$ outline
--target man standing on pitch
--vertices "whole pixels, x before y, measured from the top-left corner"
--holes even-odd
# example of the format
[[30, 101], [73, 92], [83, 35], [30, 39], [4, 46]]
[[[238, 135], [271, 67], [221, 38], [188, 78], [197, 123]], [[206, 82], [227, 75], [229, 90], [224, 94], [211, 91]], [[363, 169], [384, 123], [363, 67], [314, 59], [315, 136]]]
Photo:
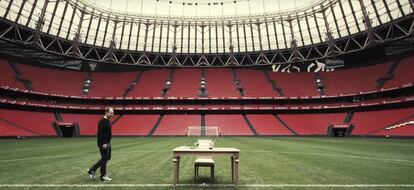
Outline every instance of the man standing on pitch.
[[100, 173], [101, 175], [100, 180], [104, 182], [110, 182], [112, 179], [107, 176], [106, 172], [107, 160], [108, 162], [111, 158], [111, 145], [110, 143], [112, 135], [110, 119], [114, 114], [114, 108], [110, 107], [109, 107], [105, 109], [105, 114], [103, 118], [99, 120], [97, 136], [98, 136], [97, 141], [98, 147], [100, 151], [101, 157], [101, 159], [99, 160], [87, 171], [89, 176], [92, 179], [96, 179], [95, 172], [99, 167], [100, 169]]

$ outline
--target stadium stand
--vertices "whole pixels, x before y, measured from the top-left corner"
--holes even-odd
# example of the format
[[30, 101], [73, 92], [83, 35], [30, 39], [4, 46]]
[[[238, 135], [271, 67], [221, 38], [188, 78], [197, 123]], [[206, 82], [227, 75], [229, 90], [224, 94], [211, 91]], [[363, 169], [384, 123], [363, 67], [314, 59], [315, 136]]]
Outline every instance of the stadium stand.
[[375, 133], [373, 133], [373, 135], [384, 136], [390, 136], [407, 137], [412, 137], [414, 134], [414, 125], [410, 124], [412, 125], [407, 125], [399, 127], [394, 129], [386, 130], [382, 130]]
[[164, 116], [156, 131], [152, 134], [155, 136], [159, 136], [176, 135], [182, 136], [186, 135], [186, 131], [189, 126], [200, 126], [201, 124], [201, 116], [199, 115], [164, 115]]
[[333, 124], [343, 123], [347, 113], [328, 113], [330, 114], [323, 113], [318, 114], [279, 114], [278, 116], [291, 128], [300, 135], [327, 135], [328, 125]]
[[53, 114], [51, 113], [36, 112], [24, 111], [10, 110], [0, 109], [0, 128], [2, 128], [1, 133], [0, 131], [0, 136], [56, 136], [56, 132], [52, 126], [52, 122], [55, 120]]
[[381, 64], [372, 66], [342, 70], [337, 70], [333, 72], [324, 72], [319, 74], [323, 77], [326, 91], [326, 95], [335, 95], [351, 93], [357, 93], [361, 91], [368, 91], [375, 90], [377, 85], [376, 82], [378, 79], [386, 73], [391, 64], [388, 63]]
[[67, 122], [78, 123], [80, 128], [80, 135], [90, 136], [91, 135], [96, 135], [97, 131], [97, 124], [99, 120], [100, 118], [101, 120], [102, 115], [92, 114], [61, 114], [64, 122]]
[[66, 71], [55, 69], [50, 69], [21, 64], [17, 64], [22, 75], [26, 78], [32, 82], [32, 90], [43, 92], [60, 94], [69, 95], [77, 95], [77, 96], [81, 95], [82, 83], [83, 79], [87, 74], [83, 72], [71, 71]]
[[4, 120], [0, 120], [0, 132], [1, 130], [0, 136], [3, 137], [9, 137], [26, 136], [30, 136], [39, 135], [37, 134], [32, 132], [32, 131], [24, 129], [9, 123], [10, 122], [5, 122]]
[[375, 133], [391, 125], [400, 123], [406, 118], [414, 114], [414, 108], [406, 108], [402, 109], [386, 110], [375, 111], [359, 112], [355, 112], [351, 122], [355, 127], [353, 130], [352, 135], [375, 135]]
[[21, 83], [18, 81], [14, 71], [13, 70], [9, 64], [7, 60], [1, 59], [0, 60], [0, 85], [3, 85], [12, 87], [16, 88], [25, 89], [25, 88], [22, 83]]
[[137, 74], [136, 72], [125, 72], [123, 73], [93, 73], [92, 76], [92, 84], [90, 88], [89, 89], [89, 96], [108, 97], [119, 97], [123, 96], [124, 93], [129, 84], [134, 80]]
[[251, 130], [248, 126], [242, 115], [222, 115], [206, 114], [206, 126], [216, 126], [220, 128], [221, 134], [223, 136], [246, 135], [253, 135], [253, 134]]
[[[131, 97], [158, 97], [162, 96], [162, 91], [171, 69], [161, 69], [159, 70], [153, 70], [143, 71], [142, 75], [136, 83], [132, 82], [136, 79], [138, 72], [110, 73], [92, 73], [92, 81], [89, 91], [88, 96], [108, 97], [120, 97], [126, 94]], [[271, 83], [268, 80], [274, 80], [277, 88], [280, 88], [284, 96], [315, 96], [320, 95], [317, 90], [314, 73], [285, 73], [267, 72], [271, 78], [267, 79], [263, 71], [250, 69], [235, 69], [234, 71], [242, 84], [244, 97], [258, 97], [281, 96], [272, 87]], [[333, 72], [322, 72], [317, 74], [322, 80], [325, 90], [325, 95], [337, 95], [342, 94], [357, 93], [361, 91], [371, 91], [377, 89], [377, 81], [385, 76], [392, 63], [388, 62], [382, 64], [364, 67], [341, 70], [337, 70]], [[66, 95], [71, 95], [80, 96], [84, 80], [88, 74], [83, 72], [44, 68], [21, 64], [17, 64], [23, 78], [31, 81], [32, 90], [42, 92]], [[206, 77], [206, 88], [208, 91], [208, 97], [241, 97], [234, 82], [232, 75], [232, 70], [224, 68], [216, 68], [214, 69], [205, 69]], [[200, 85], [201, 69], [174, 69], [174, 78], [171, 83], [170, 90], [166, 93], [167, 97], [198, 97]], [[414, 58], [410, 57], [402, 60], [398, 65], [391, 80], [389, 80], [385, 83], [384, 88], [391, 88], [414, 82], [414, 79], [410, 73], [410, 64]], [[16, 80], [15, 72], [5, 60], [1, 60], [0, 68], [2, 73], [1, 85], [25, 89], [22, 83]], [[127, 89], [132, 86], [129, 93]]]
[[236, 71], [239, 78], [242, 82], [244, 90], [244, 95], [248, 97], [258, 97], [263, 96], [261, 97], [272, 96], [277, 96], [276, 92], [274, 91], [273, 90], [271, 85], [267, 80], [265, 75], [262, 70], [242, 69], [237, 69]]
[[[226, 103], [190, 104], [186, 102], [165, 104], [139, 103], [118, 104], [117, 102], [94, 102], [93, 97], [121, 97], [134, 80], [138, 79], [128, 96], [132, 98], [160, 97], [166, 81], [172, 75], [171, 86], [165, 97], [175, 97], [194, 98], [198, 97], [202, 73], [201, 69], [172, 69], [147, 70], [140, 72], [112, 73], [92, 73], [92, 83], [88, 97], [81, 97], [82, 101], [71, 99], [55, 101], [48, 98], [54, 94], [73, 95], [80, 96], [84, 79], [89, 73], [45, 68], [21, 64], [17, 64], [22, 78], [30, 79], [34, 91], [50, 93], [43, 98], [32, 98], [6, 96], [0, 99], [3, 104], [27, 106], [46, 108], [55, 108], [71, 110], [98, 110], [108, 106], [118, 107], [122, 109], [165, 110], [172, 108], [183, 111], [175, 115], [165, 114], [157, 128], [155, 128], [159, 114], [145, 115], [125, 114], [115, 123], [114, 134], [125, 136], [129, 135], [140, 136], [153, 135], [157, 136], [184, 135], [188, 126], [201, 126], [200, 115], [178, 115], [187, 110], [222, 110], [230, 112], [237, 110], [239, 114], [244, 110], [277, 110], [282, 107], [290, 110], [337, 109], [343, 107], [365, 107], [375, 105], [382, 105], [387, 102], [412, 101], [409, 97], [404, 96], [364, 99], [352, 102], [347, 99], [323, 102], [296, 99], [292, 97], [286, 97], [295, 101], [294, 103], [276, 102], [272, 104], [264, 104], [251, 102], [244, 104]], [[269, 79], [262, 70], [244, 69], [210, 68], [205, 70], [206, 86], [208, 90], [208, 98], [220, 97], [231, 98], [236, 97], [242, 100], [234, 80], [240, 80], [246, 97], [265, 97], [270, 96], [284, 99], [273, 89], [271, 84], [268, 80], [273, 79], [285, 96], [306, 96], [312, 99], [319, 94], [316, 86], [314, 73], [279, 73], [269, 72]], [[318, 114], [314, 113], [302, 114], [278, 114], [284, 125], [268, 112], [264, 114], [247, 114], [246, 119], [240, 115], [230, 114], [226, 115], [206, 114], [206, 126], [216, 126], [220, 127], [222, 135], [256, 135], [283, 135], [326, 135], [328, 125], [332, 123], [342, 123], [345, 117], [345, 113]], [[327, 95], [334, 95], [376, 90], [376, 81], [389, 72], [392, 64], [388, 62], [377, 65], [335, 71], [326, 73], [318, 73], [323, 80]], [[381, 110], [383, 111], [356, 112], [352, 122], [356, 126], [351, 135], [371, 135], [410, 136], [412, 132], [409, 126], [391, 130], [382, 130], [387, 126], [402, 119], [414, 111]], [[19, 111], [16, 116], [6, 121], [0, 126], [8, 132], [2, 132], [0, 136], [12, 136], [20, 134], [22, 136], [56, 136], [52, 126], [53, 114], [49, 113], [50, 118], [39, 112]], [[63, 113], [63, 122], [74, 122], [79, 123], [81, 135], [96, 135], [97, 121], [103, 116], [99, 114], [69, 114]], [[409, 57], [404, 59], [396, 65], [393, 79], [386, 82], [384, 88], [394, 88], [414, 81], [410, 71], [413, 59]], [[6, 60], [0, 60], [1, 85], [25, 89], [21, 82], [16, 80], [16, 73]], [[23, 113], [42, 118], [45, 127], [26, 128], [30, 122], [20, 121], [16, 117], [25, 118]], [[376, 125], [371, 125], [365, 118], [379, 118]], [[3, 88], [5, 94], [16, 90]], [[29, 95], [34, 92], [20, 91]], [[374, 94], [382, 91], [373, 91]]]
[[384, 88], [389, 88], [397, 86], [404, 84], [410, 83], [414, 83], [413, 67], [414, 63], [414, 57], [407, 57], [409, 58], [404, 58], [398, 65], [395, 71], [394, 71], [392, 79], [385, 83]]
[[167, 96], [180, 97], [198, 97], [199, 82], [201, 77], [201, 70], [199, 69], [176, 69], [174, 73], [174, 78], [171, 84], [171, 86], [170, 90], [167, 94]]
[[397, 136], [402, 137], [407, 136], [412, 137], [414, 134], [414, 129], [413, 125], [408, 125], [406, 126], [400, 127], [395, 129], [387, 130], [382, 130], [378, 132], [374, 133], [373, 134], [373, 135], [384, 136]]
[[373, 135], [386, 136], [410, 136], [414, 135], [414, 113], [411, 118], [406, 120], [401, 120], [403, 121], [398, 122], [398, 124], [394, 125], [393, 128], [388, 129], [388, 127], [377, 132], [373, 133]]
[[141, 115], [122, 115], [122, 117], [113, 125], [112, 132], [114, 135], [129, 136], [144, 136], [148, 135], [150, 131], [154, 126], [159, 116], [160, 115], [150, 115], [145, 114]]
[[216, 69], [206, 69], [206, 77], [207, 87], [209, 92], [209, 96], [207, 97], [240, 97], [239, 93], [237, 92], [236, 87], [232, 78], [232, 74], [230, 69], [224, 69], [218, 68]]
[[319, 95], [316, 88], [314, 73], [285, 73], [273, 72], [269, 72], [270, 77], [276, 82], [277, 86], [281, 88], [284, 95], [285, 96], [315, 96]]
[[267, 114], [248, 114], [247, 116], [250, 122], [254, 127], [258, 135], [293, 135], [293, 133], [291, 132], [276, 119], [273, 115]]
[[[137, 83], [134, 88], [129, 94], [128, 96], [139, 97], [160, 97], [161, 95], [162, 90], [166, 80], [167, 80], [169, 74], [169, 70], [165, 70], [161, 69], [159, 70], [152, 70], [144, 71], [140, 79]], [[153, 77], [156, 76], [158, 77]]]

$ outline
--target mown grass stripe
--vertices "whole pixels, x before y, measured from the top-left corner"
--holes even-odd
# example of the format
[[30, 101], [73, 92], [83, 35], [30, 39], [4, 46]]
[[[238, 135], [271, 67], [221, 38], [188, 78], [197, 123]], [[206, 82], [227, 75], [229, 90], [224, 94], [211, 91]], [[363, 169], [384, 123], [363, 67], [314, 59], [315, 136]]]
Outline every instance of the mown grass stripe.
[[[241, 184], [240, 187], [350, 187], [348, 188], [357, 187], [414, 187], [414, 184]], [[0, 187], [167, 187], [172, 186], [172, 184], [0, 184]], [[233, 184], [177, 184], [177, 186], [190, 187], [200, 187], [204, 186], [211, 187], [227, 187], [236, 186]]]

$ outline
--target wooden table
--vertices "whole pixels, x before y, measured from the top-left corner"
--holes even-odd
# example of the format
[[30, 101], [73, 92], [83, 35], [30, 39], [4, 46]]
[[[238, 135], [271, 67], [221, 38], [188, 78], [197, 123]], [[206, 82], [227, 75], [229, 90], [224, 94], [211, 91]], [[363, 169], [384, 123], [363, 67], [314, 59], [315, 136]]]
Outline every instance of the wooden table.
[[232, 183], [236, 183], [235, 184], [237, 187], [239, 183], [238, 169], [239, 161], [239, 152], [241, 151], [235, 148], [220, 148], [204, 149], [195, 147], [181, 146], [180, 147], [174, 148], [172, 152], [173, 152], [173, 186], [175, 187], [179, 179], [179, 174], [180, 158], [184, 156], [213, 156], [211, 157], [218, 156], [230, 156], [231, 160], [232, 179]]

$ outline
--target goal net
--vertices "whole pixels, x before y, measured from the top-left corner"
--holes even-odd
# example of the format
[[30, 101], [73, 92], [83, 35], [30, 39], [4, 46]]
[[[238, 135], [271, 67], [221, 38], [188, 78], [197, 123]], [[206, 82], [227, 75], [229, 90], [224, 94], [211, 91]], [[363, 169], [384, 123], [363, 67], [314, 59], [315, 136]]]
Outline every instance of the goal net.
[[208, 137], [220, 136], [220, 131], [219, 127], [215, 126], [207, 126], [203, 127], [199, 126], [189, 126], [187, 129], [187, 136], [210, 136]]

